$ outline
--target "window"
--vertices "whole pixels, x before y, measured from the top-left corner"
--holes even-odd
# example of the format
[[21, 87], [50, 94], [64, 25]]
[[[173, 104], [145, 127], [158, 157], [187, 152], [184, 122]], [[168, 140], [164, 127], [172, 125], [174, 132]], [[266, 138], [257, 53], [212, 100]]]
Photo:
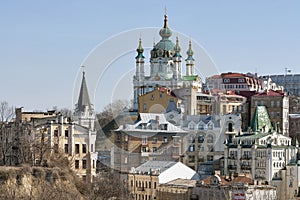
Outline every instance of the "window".
[[147, 110], [147, 106], [146, 103], [144, 103], [143, 108], [145, 110]]
[[86, 169], [86, 160], [82, 160], [82, 169]]
[[91, 146], [91, 152], [95, 151], [94, 150], [93, 151], [94, 147], [92, 143]]
[[86, 153], [87, 149], [86, 148], [86, 144], [82, 144], [82, 153]]
[[78, 154], [79, 154], [79, 144], [75, 144], [75, 153]]
[[153, 147], [152, 151], [153, 149], [153, 152], [157, 152], [157, 147]]
[[147, 152], [147, 148], [146, 147], [142, 147], [142, 152]]
[[195, 150], [195, 145], [190, 145], [189, 147], [189, 151], [192, 152], [196, 151]]
[[152, 143], [155, 144], [156, 144], [158, 139], [155, 137], [152, 139]]
[[145, 145], [147, 144], [147, 136], [142, 136], [142, 144]]
[[277, 101], [277, 107], [280, 107], [280, 101]]
[[233, 132], [233, 124], [232, 123], [228, 123], [228, 132]]
[[54, 130], [54, 136], [57, 137], [58, 137], [58, 130], [56, 130], [58, 129]]
[[68, 144], [65, 144], [64, 146], [64, 150], [67, 155], [68, 153]]
[[274, 107], [274, 101], [271, 101], [271, 107]]
[[203, 143], [204, 141], [204, 135], [199, 135], [198, 138], [198, 143]]
[[156, 189], [156, 182], [154, 182], [154, 189]]
[[168, 141], [167, 137], [163, 137], [163, 143], [167, 143]]
[[155, 95], [151, 94], [151, 100], [154, 100], [154, 96]]
[[65, 137], [68, 137], [69, 136], [69, 132], [67, 128], [65, 131]]
[[75, 160], [75, 169], [79, 169], [79, 160]]
[[260, 106], [263, 106], [264, 105], [264, 101], [262, 100], [261, 99]]
[[163, 96], [161, 93], [160, 95], [159, 95], [161, 99]]
[[230, 79], [224, 79], [224, 83], [230, 83]]
[[93, 160], [92, 163], [92, 167], [95, 168], [95, 160]]
[[277, 118], [280, 118], [280, 112], [277, 112]]

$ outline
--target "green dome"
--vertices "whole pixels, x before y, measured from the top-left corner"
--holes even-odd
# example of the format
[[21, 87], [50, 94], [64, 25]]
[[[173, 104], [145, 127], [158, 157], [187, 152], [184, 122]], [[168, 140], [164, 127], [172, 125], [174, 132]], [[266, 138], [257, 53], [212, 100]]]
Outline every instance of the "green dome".
[[162, 49], [160, 50], [174, 51], [175, 44], [170, 40], [168, 39], [163, 39], [159, 41], [155, 46], [155, 47], [157, 50]]
[[159, 33], [163, 40], [164, 39], [168, 39], [170, 36], [171, 38], [172, 32], [169, 28], [168, 26], [168, 22], [167, 15], [164, 15], [164, 26], [160, 31]]

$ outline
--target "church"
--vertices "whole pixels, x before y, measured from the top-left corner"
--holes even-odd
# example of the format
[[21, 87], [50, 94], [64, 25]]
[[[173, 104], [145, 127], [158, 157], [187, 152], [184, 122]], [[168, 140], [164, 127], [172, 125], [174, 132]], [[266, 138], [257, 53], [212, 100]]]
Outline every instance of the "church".
[[181, 49], [178, 36], [175, 43], [171, 40], [172, 32], [168, 25], [168, 19], [167, 15], [164, 15], [164, 26], [160, 29], [159, 34], [161, 38], [159, 42], [153, 45], [153, 48], [150, 53], [150, 74], [148, 75], [145, 74], [145, 56], [143, 55], [144, 51], [142, 44], [142, 38], [140, 38], [139, 43], [137, 50], [136, 63], [136, 70], [135, 74], [133, 78], [134, 92], [134, 109], [137, 110], [138, 108], [138, 97], [152, 91], [157, 87], [166, 87], [172, 90], [176, 89], [185, 88], [189, 88], [193, 87], [200, 92], [202, 88], [202, 82], [200, 77], [194, 73], [194, 63], [195, 61], [193, 57], [192, 43], [193, 42], [189, 41], [189, 47], [186, 53], [187, 55], [185, 60], [186, 68], [186, 73], [182, 75], [182, 60]]

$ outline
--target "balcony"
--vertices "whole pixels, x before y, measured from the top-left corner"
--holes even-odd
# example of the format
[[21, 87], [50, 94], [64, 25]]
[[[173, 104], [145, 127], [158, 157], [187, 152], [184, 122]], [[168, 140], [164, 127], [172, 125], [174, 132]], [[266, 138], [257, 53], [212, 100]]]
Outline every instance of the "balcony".
[[237, 158], [238, 157], [234, 155], [230, 155], [228, 158], [228, 159], [232, 159], [236, 160]]

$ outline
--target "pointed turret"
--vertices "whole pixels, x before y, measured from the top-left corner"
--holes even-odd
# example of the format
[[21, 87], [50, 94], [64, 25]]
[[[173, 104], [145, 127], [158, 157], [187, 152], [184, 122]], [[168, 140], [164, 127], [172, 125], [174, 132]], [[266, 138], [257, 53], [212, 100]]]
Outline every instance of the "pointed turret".
[[142, 40], [140, 36], [139, 43], [137, 50], [136, 50], [138, 54], [135, 58], [136, 60], [136, 80], [143, 80], [144, 76], [144, 58], [145, 58], [143, 54], [144, 50], [142, 46]]
[[193, 56], [194, 52], [193, 54], [191, 39], [189, 42], [189, 47], [186, 53], [187, 53], [187, 59], [185, 60], [186, 62], [186, 76], [190, 76], [194, 75], [194, 60]]
[[95, 114], [93, 107], [93, 106], [90, 101], [87, 85], [85, 77], [85, 71], [83, 71], [82, 80], [77, 104], [75, 106], [75, 116], [78, 120], [78, 122], [79, 124], [88, 128], [93, 131], [94, 130]]
[[76, 112], [84, 112], [88, 110], [92, 110], [92, 108], [89, 97], [88, 92], [85, 76], [85, 72], [83, 71], [82, 81], [79, 96], [78, 101], [76, 105]]
[[181, 52], [181, 48], [180, 48], [178, 36], [176, 38], [176, 43], [174, 49], [175, 52], [174, 57], [181, 57], [180, 50]]

